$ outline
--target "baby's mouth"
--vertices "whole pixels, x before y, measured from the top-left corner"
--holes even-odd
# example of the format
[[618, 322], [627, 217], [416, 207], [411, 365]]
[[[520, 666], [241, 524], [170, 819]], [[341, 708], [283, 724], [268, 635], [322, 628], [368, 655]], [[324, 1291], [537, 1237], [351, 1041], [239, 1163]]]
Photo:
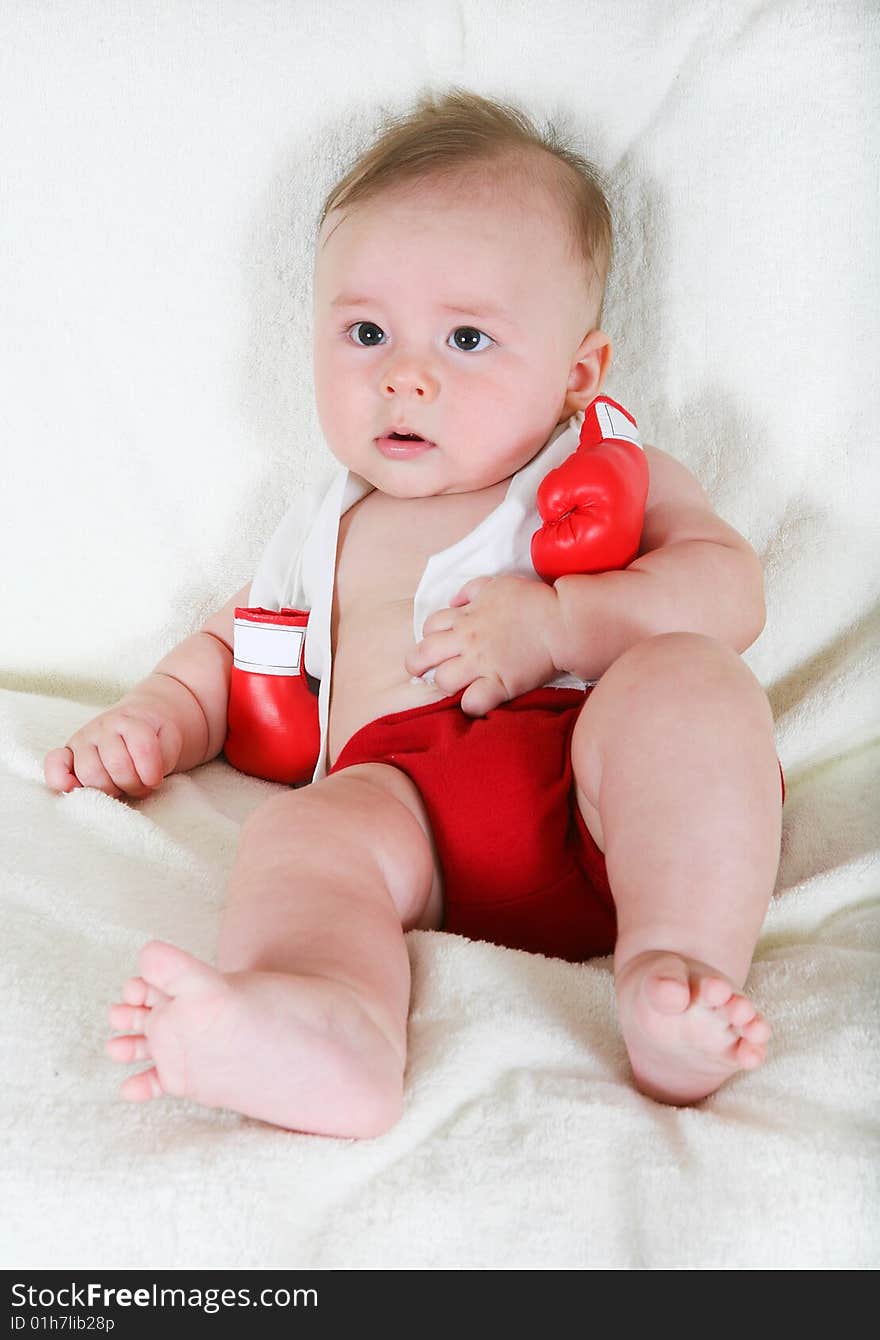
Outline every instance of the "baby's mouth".
[[392, 458], [397, 457], [402, 459], [422, 454], [435, 446], [434, 443], [414, 433], [404, 433], [393, 430], [376, 439], [376, 443], [380, 451], [385, 455]]

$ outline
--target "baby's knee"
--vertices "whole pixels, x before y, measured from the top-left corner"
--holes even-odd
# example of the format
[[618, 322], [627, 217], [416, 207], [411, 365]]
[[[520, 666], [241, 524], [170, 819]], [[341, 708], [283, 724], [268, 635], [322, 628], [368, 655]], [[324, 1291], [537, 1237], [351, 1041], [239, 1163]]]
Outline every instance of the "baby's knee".
[[648, 638], [628, 649], [601, 678], [585, 708], [584, 731], [604, 722], [611, 739], [647, 731], [652, 737], [665, 732], [710, 730], [712, 736], [727, 729], [757, 731], [770, 742], [775, 734], [772, 712], [765, 690], [733, 647], [707, 635], [677, 631]]
[[259, 805], [246, 816], [239, 833], [239, 852], [244, 848], [252, 848], [258, 850], [283, 844], [290, 833], [297, 815], [296, 791], [286, 790], [270, 797]]
[[644, 642], [645, 654], [639, 666], [640, 674], [647, 676], [655, 694], [677, 712], [682, 712], [691, 728], [696, 728], [701, 720], [712, 725], [714, 731], [734, 730], [757, 731], [771, 742], [774, 736], [774, 722], [769, 700], [763, 687], [737, 651], [727, 643], [706, 635], [684, 632], [659, 635]]
[[726, 685], [731, 694], [744, 693], [766, 697], [759, 683], [738, 652], [729, 644], [705, 634], [682, 631], [659, 634], [645, 639], [629, 648], [607, 672], [619, 671], [619, 677], [650, 686], [656, 691], [672, 692], [682, 699], [693, 693], [701, 694], [707, 691], [716, 694]]
[[666, 670], [681, 672], [691, 666], [703, 669], [707, 666], [717, 665], [731, 668], [738, 664], [743, 664], [739, 655], [731, 645], [709, 635], [687, 631], [676, 631], [659, 634], [646, 638], [630, 647], [620, 658], [620, 663], [628, 659], [633, 663], [650, 662], [655, 672]]
[[324, 821], [337, 831], [340, 815], [346, 815], [346, 797], [340, 794], [326, 781], [302, 787], [282, 789], [257, 806], [246, 818], [241, 829], [241, 840], [253, 843], [266, 842], [272, 844], [290, 839], [293, 835], [304, 833], [317, 836]]

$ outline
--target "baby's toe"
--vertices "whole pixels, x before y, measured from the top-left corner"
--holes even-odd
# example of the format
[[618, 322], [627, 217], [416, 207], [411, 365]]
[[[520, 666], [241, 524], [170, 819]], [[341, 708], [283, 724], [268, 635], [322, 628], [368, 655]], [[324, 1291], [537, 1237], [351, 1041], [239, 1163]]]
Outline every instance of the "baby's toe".
[[155, 940], [147, 943], [140, 952], [139, 967], [142, 975], [148, 983], [170, 996], [176, 996], [182, 988], [205, 983], [213, 984], [221, 977], [217, 970], [169, 942]]
[[164, 1092], [160, 1082], [156, 1068], [152, 1068], [129, 1077], [120, 1085], [120, 1096], [128, 1101], [140, 1102], [161, 1096]]
[[644, 989], [651, 1005], [660, 1012], [666, 1014], [680, 1014], [688, 1008], [691, 1000], [691, 993], [688, 969], [683, 960], [677, 955], [669, 954], [659, 957], [646, 976]]
[[122, 990], [122, 1000], [130, 1005], [154, 1007], [167, 1002], [171, 998], [141, 977], [131, 977], [125, 983]]
[[110, 1006], [108, 1015], [110, 1026], [116, 1030], [126, 1030], [130, 1032], [143, 1032], [152, 1012], [149, 1008], [143, 1008], [122, 1003], [118, 1003]]
[[114, 1061], [122, 1063], [151, 1059], [150, 1045], [146, 1037], [139, 1035], [128, 1035], [107, 1040], [106, 1051]]
[[719, 975], [709, 974], [701, 978], [697, 986], [696, 997], [697, 1002], [710, 1008], [717, 1008], [727, 1003], [733, 994], [733, 988], [727, 980]]
[[753, 1019], [741, 1026], [742, 1035], [751, 1044], [759, 1045], [767, 1042], [771, 1034], [771, 1027], [763, 1016], [756, 1014]]
[[749, 999], [741, 995], [733, 994], [727, 1002], [725, 1007], [725, 1011], [729, 1022], [735, 1026], [741, 1029], [753, 1019], [756, 1014], [755, 1007]]
[[737, 1064], [744, 1070], [753, 1070], [759, 1067], [765, 1061], [766, 1049], [762, 1046], [755, 1046], [743, 1037], [736, 1044], [734, 1050], [734, 1056]]

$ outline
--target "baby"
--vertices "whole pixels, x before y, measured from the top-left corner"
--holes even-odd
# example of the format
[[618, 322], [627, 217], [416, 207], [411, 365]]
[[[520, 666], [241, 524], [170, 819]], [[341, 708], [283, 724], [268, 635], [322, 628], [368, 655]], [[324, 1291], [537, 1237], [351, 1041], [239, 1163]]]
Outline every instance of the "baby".
[[[599, 326], [611, 245], [609, 210], [590, 164], [537, 132], [520, 112], [457, 89], [398, 118], [329, 196], [321, 219], [314, 270], [314, 373], [319, 422], [342, 474], [325, 507], [326, 625], [311, 611], [312, 667], [326, 626], [321, 756], [311, 784], [277, 791], [243, 823], [214, 968], [165, 941], [148, 942], [111, 1013], [111, 1058], [152, 1063], [122, 1083], [122, 1097], [138, 1101], [169, 1092], [302, 1132], [369, 1138], [389, 1130], [402, 1115], [410, 986], [407, 929], [443, 929], [576, 961], [612, 953], [619, 1022], [637, 1089], [663, 1104], [690, 1105], [763, 1061], [770, 1030], [743, 990], [780, 861], [782, 786], [769, 701], [739, 655], [760, 635], [765, 619], [762, 572], [751, 545], [716, 514], [694, 475], [659, 448], [645, 446], [651, 479], [639, 554], [627, 569], [541, 581], [523, 554], [487, 573], [483, 559], [497, 552], [542, 478], [577, 446], [579, 424], [608, 376], [612, 342]], [[266, 604], [267, 572], [290, 572], [293, 555], [279, 555], [279, 531], [259, 573], [131, 692], [45, 757], [45, 782], [58, 793], [89, 785], [115, 797], [144, 798], [169, 775], [218, 757], [226, 737], [235, 606]], [[445, 591], [443, 600], [424, 610], [421, 593]], [[295, 603], [279, 585], [273, 609]]]

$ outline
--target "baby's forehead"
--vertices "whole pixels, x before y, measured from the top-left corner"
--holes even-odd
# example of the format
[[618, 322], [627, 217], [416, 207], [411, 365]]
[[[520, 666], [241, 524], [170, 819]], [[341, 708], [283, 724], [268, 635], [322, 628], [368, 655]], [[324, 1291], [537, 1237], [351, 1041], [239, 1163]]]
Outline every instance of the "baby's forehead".
[[[394, 183], [361, 201], [356, 199], [330, 211], [322, 223], [318, 238], [318, 252], [346, 219], [359, 215], [358, 232], [362, 235], [382, 229], [390, 218], [406, 213], [408, 217], [429, 219], [438, 230], [459, 228], [462, 214], [500, 216], [509, 220], [512, 234], [537, 231], [549, 235], [562, 235], [569, 230], [569, 222], [561, 194], [557, 163], [548, 166], [545, 160], [514, 161], [500, 166], [475, 165], [424, 180]], [[531, 228], [523, 230], [523, 220], [528, 220]]]

